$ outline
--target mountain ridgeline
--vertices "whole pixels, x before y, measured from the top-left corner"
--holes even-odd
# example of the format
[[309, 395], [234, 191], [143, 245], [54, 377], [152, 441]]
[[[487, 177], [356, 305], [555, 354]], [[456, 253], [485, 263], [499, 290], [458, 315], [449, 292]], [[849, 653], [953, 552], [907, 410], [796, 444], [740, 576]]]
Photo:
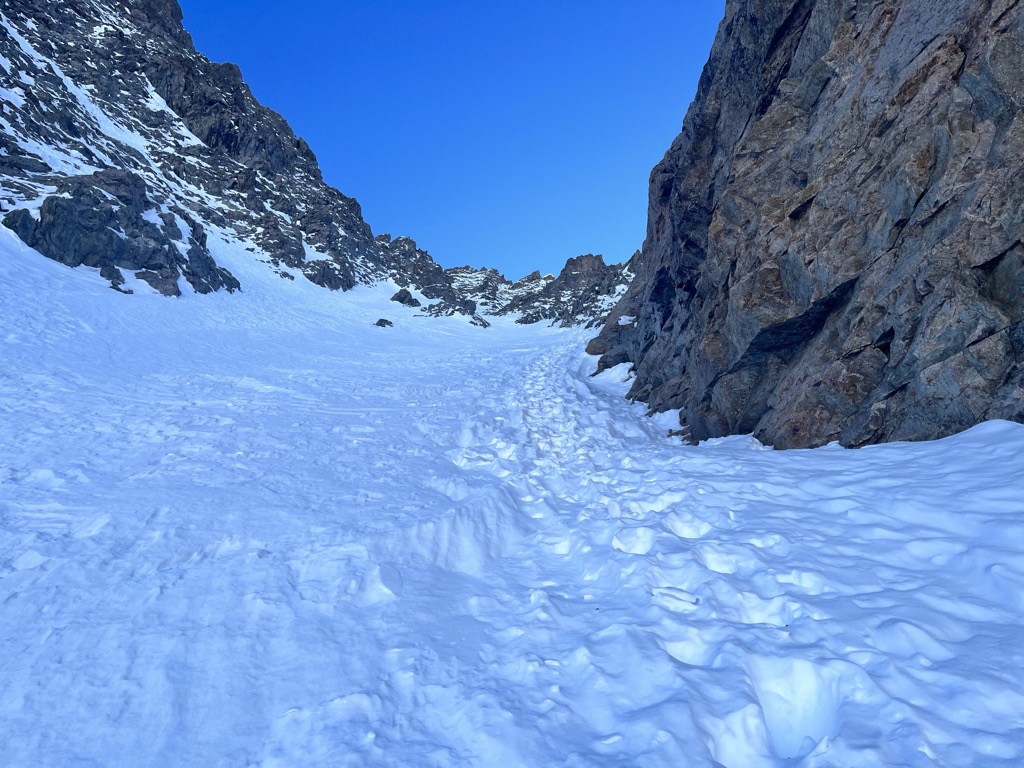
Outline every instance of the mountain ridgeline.
[[1018, 0], [730, 0], [684, 128], [650, 178], [648, 232], [633, 284], [588, 350], [602, 355], [602, 367], [631, 362], [636, 374], [630, 395], [659, 412], [676, 407], [693, 440], [746, 432], [778, 447], [807, 447], [837, 441], [849, 447], [884, 441], [939, 438], [994, 417], [1024, 422], [1024, 8]]
[[[116, 289], [129, 292], [142, 281], [166, 296], [246, 288], [210, 251], [208, 234], [217, 229], [285, 279], [306, 279], [333, 291], [388, 280], [421, 293], [424, 312], [466, 315], [482, 326], [475, 297], [461, 288], [493, 279], [493, 270], [444, 270], [410, 238], [375, 237], [355, 201], [325, 183], [313, 152], [280, 115], [257, 103], [236, 65], [212, 63], [195, 50], [176, 0], [0, 0], [0, 220], [32, 249], [67, 266], [96, 268]], [[551, 321], [568, 325], [595, 321], [625, 290], [628, 272], [620, 265], [607, 267], [597, 256], [591, 285], [573, 279], [575, 259], [561, 283], [574, 285], [573, 312], [550, 306], [553, 278], [521, 281], [510, 295], [520, 322]], [[482, 304], [480, 314], [506, 308]]]

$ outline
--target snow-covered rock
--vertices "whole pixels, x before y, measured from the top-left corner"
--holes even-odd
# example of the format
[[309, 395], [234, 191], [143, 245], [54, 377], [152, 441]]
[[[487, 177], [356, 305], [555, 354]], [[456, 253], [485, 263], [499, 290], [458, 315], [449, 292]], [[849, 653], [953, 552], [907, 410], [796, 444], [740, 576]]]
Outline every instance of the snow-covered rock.
[[512, 315], [520, 324], [530, 324], [544, 321], [566, 327], [581, 325], [598, 325], [604, 322], [609, 312], [624, 295], [633, 277], [633, 260], [625, 264], [606, 265], [600, 255], [588, 254], [569, 259], [557, 277], [542, 275], [537, 271], [513, 283], [495, 270], [460, 267], [447, 270], [458, 290], [474, 299], [484, 313], [497, 316]]
[[[210, 257], [202, 245], [202, 232], [212, 226], [227, 228], [253, 244], [254, 256], [289, 278], [300, 275], [328, 288], [343, 289], [389, 276], [356, 201], [325, 185], [313, 153], [279, 115], [257, 103], [234, 64], [214, 64], [195, 51], [176, 3], [159, 0], [96, 2], [92, 0], [29, 0], [5, 5], [0, 20], [0, 53], [10, 65], [0, 71], [0, 82], [7, 97], [1, 114], [0, 155], [10, 159], [0, 167], [0, 204], [6, 212], [3, 222], [44, 254], [73, 266], [83, 264], [102, 269], [115, 285], [125, 272], [141, 277], [163, 293], [177, 295], [181, 276], [198, 292], [238, 286]], [[113, 176], [131, 199], [110, 188]]]
[[[0, 220], [31, 247], [64, 265], [96, 268], [113, 287], [127, 292], [128, 278], [141, 279], [164, 295], [247, 288], [234, 274], [213, 259], [205, 244], [206, 232], [215, 226], [249, 245], [253, 258], [290, 281], [298, 276], [335, 291], [386, 280], [419, 292], [428, 315], [467, 315], [476, 326], [489, 324], [481, 316], [522, 298], [523, 290], [545, 287], [529, 279], [513, 286], [501, 306], [481, 302], [457, 272], [446, 272], [408, 237], [373, 236], [356, 200], [325, 184], [313, 152], [281, 116], [257, 102], [234, 64], [214, 64], [194, 49], [175, 0], [24, 0], [0, 5]], [[571, 295], [545, 296], [545, 310], [520, 309], [524, 313], [568, 323], [593, 319]], [[561, 310], [549, 307], [560, 299], [567, 303]]]

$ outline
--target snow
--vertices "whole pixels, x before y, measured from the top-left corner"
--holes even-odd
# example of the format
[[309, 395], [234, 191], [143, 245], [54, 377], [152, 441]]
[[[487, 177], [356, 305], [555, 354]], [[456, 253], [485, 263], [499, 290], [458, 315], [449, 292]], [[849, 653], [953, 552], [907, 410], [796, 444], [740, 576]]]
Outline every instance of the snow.
[[[213, 256], [243, 280], [242, 294], [201, 296], [118, 295], [92, 271], [72, 270], [32, 253], [0, 227], [0, 650], [4, 761], [9, 765], [696, 766], [1019, 766], [1024, 758], [1024, 426], [995, 421], [935, 443], [775, 452], [744, 436], [686, 446], [622, 397], [630, 384], [625, 366], [591, 377], [596, 361], [582, 353], [586, 332], [498, 322], [484, 331], [456, 318], [421, 318], [388, 301], [387, 283], [342, 294], [275, 277], [221, 230], [209, 231]], [[395, 320], [394, 328], [374, 328], [378, 316]]]
[[194, 146], [204, 146], [203, 142], [188, 129], [177, 114], [169, 106], [164, 99], [154, 88], [147, 78], [146, 83], [147, 90], [145, 106], [151, 111], [167, 113], [171, 116], [173, 123], [173, 130], [177, 134], [178, 144], [185, 147]]
[[318, 260], [329, 260], [329, 255], [321, 252], [306, 242], [305, 238], [302, 238], [302, 244], [304, 252], [304, 261], [307, 263]]
[[160, 216], [160, 211], [155, 208], [149, 208], [142, 213], [142, 218], [146, 221], [162, 228], [164, 227], [164, 223]]
[[25, 102], [24, 91], [22, 88], [9, 89], [0, 87], [0, 101], [7, 103], [19, 109], [23, 107]]

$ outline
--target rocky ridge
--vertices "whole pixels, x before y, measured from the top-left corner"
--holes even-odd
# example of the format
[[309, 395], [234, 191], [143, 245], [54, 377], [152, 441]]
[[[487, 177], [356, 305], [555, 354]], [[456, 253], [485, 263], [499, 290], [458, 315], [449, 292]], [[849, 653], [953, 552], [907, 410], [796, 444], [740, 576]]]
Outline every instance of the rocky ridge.
[[331, 289], [347, 289], [381, 275], [382, 259], [356, 202], [325, 184], [311, 150], [277, 114], [256, 102], [234, 64], [213, 64], [195, 50], [181, 23], [181, 12], [175, 0], [121, 0], [117, 2], [22, 0], [0, 4], [0, 95], [3, 99], [0, 172], [5, 224], [43, 254], [68, 264], [98, 267], [116, 284], [130, 271], [166, 295], [178, 295], [184, 287], [181, 276], [198, 292], [238, 288], [237, 280], [215, 264], [205, 246], [205, 229], [218, 226], [253, 244], [253, 250], [284, 277], [302, 276]]
[[94, 267], [120, 291], [137, 277], [167, 296], [245, 288], [207, 249], [207, 232], [214, 228], [248, 244], [250, 252], [285, 279], [303, 278], [335, 291], [384, 280], [418, 291], [428, 314], [462, 314], [485, 326], [474, 297], [463, 290], [456, 273], [445, 271], [409, 237], [374, 236], [356, 201], [324, 183], [315, 155], [280, 115], [257, 103], [235, 64], [214, 64], [195, 50], [176, 0], [0, 0], [0, 220], [32, 248], [71, 267]]
[[447, 270], [455, 286], [465, 295], [472, 297], [487, 314], [496, 316], [515, 315], [519, 324], [546, 322], [564, 327], [600, 324], [624, 294], [633, 276], [632, 263], [606, 265], [601, 255], [586, 254], [569, 259], [557, 277], [542, 275], [538, 270], [515, 282], [510, 281], [495, 270], [460, 267]]
[[694, 439], [746, 432], [778, 447], [814, 446], [837, 440], [849, 446], [892, 440], [937, 439], [992, 417], [1024, 421], [1024, 116], [1024, 12], [1018, 0], [727, 0], [726, 14], [680, 135], [651, 175], [648, 233], [634, 283], [589, 350], [602, 355], [602, 367], [630, 361], [636, 373], [631, 395], [659, 411], [676, 407]]
[[520, 297], [536, 295], [555, 279], [551, 274], [543, 275], [537, 270], [519, 280], [512, 282], [496, 269], [465, 266], [446, 269], [446, 271], [454, 286], [463, 294], [473, 298], [481, 309], [489, 314], [500, 314], [507, 305]]

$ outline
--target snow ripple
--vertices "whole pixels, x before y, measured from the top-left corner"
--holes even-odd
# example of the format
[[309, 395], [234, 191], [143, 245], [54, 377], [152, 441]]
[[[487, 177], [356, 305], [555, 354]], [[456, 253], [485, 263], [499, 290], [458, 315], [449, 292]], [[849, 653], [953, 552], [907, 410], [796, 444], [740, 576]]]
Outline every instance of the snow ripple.
[[629, 371], [619, 368], [593, 378], [580, 333], [498, 323], [486, 332], [441, 318], [371, 327], [387, 306], [388, 287], [327, 297], [295, 287], [199, 300], [116, 296], [101, 284], [10, 246], [0, 265], [0, 310], [6, 331], [0, 386], [0, 644], [5, 760], [12, 765], [726, 766], [1020, 765], [1024, 757], [1024, 655], [1024, 427], [994, 422], [938, 443], [775, 453], [744, 437], [685, 446], [623, 398]]

